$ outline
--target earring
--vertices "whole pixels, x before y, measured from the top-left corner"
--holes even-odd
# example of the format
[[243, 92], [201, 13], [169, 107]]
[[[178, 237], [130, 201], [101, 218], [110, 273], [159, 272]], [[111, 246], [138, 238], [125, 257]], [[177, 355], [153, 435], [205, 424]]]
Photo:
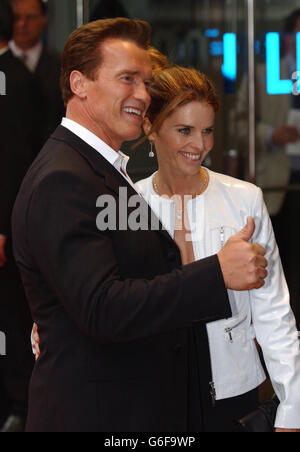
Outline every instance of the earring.
[[155, 156], [153, 149], [153, 142], [150, 142], [151, 149], [149, 153], [149, 157], [152, 158], [156, 157]]

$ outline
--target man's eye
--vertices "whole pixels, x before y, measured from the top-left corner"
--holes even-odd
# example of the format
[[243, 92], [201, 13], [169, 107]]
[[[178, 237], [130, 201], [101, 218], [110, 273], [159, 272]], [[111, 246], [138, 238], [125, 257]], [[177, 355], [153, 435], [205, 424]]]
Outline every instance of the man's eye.
[[185, 127], [185, 128], [178, 129], [179, 133], [186, 135], [188, 135], [191, 131], [191, 129], [189, 127]]
[[122, 79], [123, 80], [127, 82], [132, 82], [133, 79], [132, 76], [128, 76], [130, 75], [126, 76], [123, 76]]

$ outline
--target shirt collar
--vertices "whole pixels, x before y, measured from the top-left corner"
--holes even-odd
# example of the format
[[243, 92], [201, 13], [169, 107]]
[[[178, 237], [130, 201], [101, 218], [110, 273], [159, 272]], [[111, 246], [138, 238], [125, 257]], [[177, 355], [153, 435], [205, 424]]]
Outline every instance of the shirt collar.
[[68, 118], [63, 118], [61, 125], [68, 129], [92, 147], [98, 152], [112, 165], [120, 172], [122, 170], [127, 175], [126, 167], [129, 160], [129, 157], [124, 154], [120, 151], [116, 151], [114, 150], [96, 135], [87, 129], [76, 122]]
[[21, 58], [25, 53], [26, 57], [26, 67], [33, 72], [35, 71], [37, 66], [43, 49], [43, 45], [41, 41], [40, 41], [33, 47], [25, 51], [24, 51], [18, 47], [14, 41], [13, 40], [9, 42], [9, 47], [14, 55], [19, 58]]

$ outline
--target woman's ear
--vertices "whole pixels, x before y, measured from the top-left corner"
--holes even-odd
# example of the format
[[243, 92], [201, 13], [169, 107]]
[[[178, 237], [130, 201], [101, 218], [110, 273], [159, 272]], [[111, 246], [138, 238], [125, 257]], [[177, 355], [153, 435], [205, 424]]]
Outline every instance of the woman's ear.
[[145, 117], [143, 123], [143, 127], [145, 134], [148, 138], [151, 141], [155, 140], [154, 139], [155, 132], [151, 134], [150, 134], [152, 127], [152, 125], [149, 119], [150, 118]]

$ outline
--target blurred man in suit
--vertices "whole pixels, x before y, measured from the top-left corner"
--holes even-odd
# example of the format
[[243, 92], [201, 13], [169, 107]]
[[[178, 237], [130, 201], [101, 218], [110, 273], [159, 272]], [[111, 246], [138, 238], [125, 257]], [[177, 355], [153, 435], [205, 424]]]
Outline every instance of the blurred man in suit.
[[37, 152], [40, 141], [35, 129], [36, 113], [39, 108], [39, 98], [32, 75], [26, 70], [21, 62], [13, 56], [8, 47], [8, 42], [12, 35], [13, 16], [9, 0], [0, 0], [0, 69], [5, 75], [6, 80], [5, 95], [0, 95], [0, 107], [1, 111], [0, 132], [1, 141], [0, 154], [0, 330], [6, 334], [7, 346], [7, 356], [0, 356], [0, 429], [3, 422], [7, 419], [1, 431], [6, 432], [23, 431], [27, 408], [27, 402], [28, 384], [33, 364], [29, 342], [30, 338], [31, 320], [18, 270], [12, 255], [11, 232], [11, 215], [14, 202], [21, 182], [29, 166]]
[[40, 0], [12, 0], [13, 11], [15, 16], [13, 34], [13, 39], [9, 44], [11, 50], [15, 56], [22, 60], [24, 64], [30, 72], [34, 73], [38, 87], [42, 95], [43, 107], [40, 116], [40, 127], [42, 131], [42, 145], [59, 124], [64, 111], [64, 107], [61, 96], [59, 86], [60, 69], [61, 67], [60, 58], [46, 48], [42, 40], [42, 35], [48, 23], [48, 9], [47, 2]]

